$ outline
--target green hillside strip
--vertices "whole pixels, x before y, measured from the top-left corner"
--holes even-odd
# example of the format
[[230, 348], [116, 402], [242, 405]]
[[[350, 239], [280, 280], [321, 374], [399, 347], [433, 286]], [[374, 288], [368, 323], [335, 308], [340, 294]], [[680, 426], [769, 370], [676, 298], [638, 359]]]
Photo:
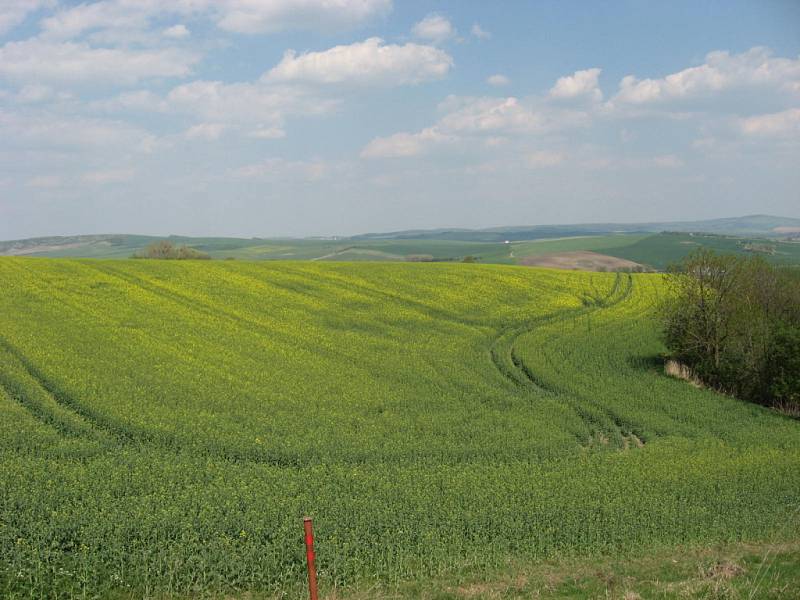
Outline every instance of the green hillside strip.
[[[513, 564], [532, 566], [565, 559], [592, 565], [610, 555], [647, 555], [678, 546], [698, 548], [733, 542], [794, 543], [800, 538], [800, 422], [663, 376], [655, 359], [662, 350], [653, 310], [664, 289], [661, 275], [568, 272], [498, 265], [382, 263], [376, 262], [124, 261], [0, 258], [0, 332], [4, 343], [0, 369], [0, 597], [256, 597], [302, 590], [304, 578], [300, 517], [315, 517], [320, 578], [325, 592], [439, 585], [445, 595], [468, 573], [501, 574]], [[580, 579], [570, 589], [594, 594], [591, 582]]]
[[800, 242], [785, 242], [755, 238], [743, 238], [695, 234], [671, 233], [663, 233], [650, 236], [645, 236], [624, 245], [604, 248], [602, 252], [609, 255], [634, 261], [663, 271], [670, 265], [680, 261], [691, 252], [701, 247], [710, 249], [720, 253], [727, 253], [762, 256], [765, 260], [778, 264], [800, 264]]

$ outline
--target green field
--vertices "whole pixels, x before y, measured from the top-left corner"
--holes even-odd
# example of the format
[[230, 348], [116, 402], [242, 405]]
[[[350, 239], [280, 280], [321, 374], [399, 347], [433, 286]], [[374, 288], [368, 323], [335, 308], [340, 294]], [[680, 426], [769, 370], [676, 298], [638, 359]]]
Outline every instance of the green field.
[[0, 597], [239, 597], [275, 593], [298, 598], [304, 580], [301, 516], [315, 517], [320, 578], [324, 591], [364, 589], [412, 590], [468, 574], [504, 573], [513, 565], [637, 555], [738, 543], [795, 543], [800, 537], [800, 422], [663, 376], [657, 358], [662, 350], [654, 310], [664, 291], [661, 275], [564, 272], [498, 265], [303, 262], [143, 261], [0, 258]]
[[[610, 255], [635, 261], [663, 271], [671, 264], [679, 262], [689, 254], [699, 248], [706, 248], [721, 254], [754, 255], [761, 256], [770, 263], [789, 265], [800, 265], [800, 242], [796, 241], [791, 242], [783, 241], [696, 234], [674, 233], [664, 233], [645, 237], [632, 241], [630, 236], [625, 236], [627, 243], [616, 247], [610, 247], [599, 251]], [[762, 251], [752, 251], [747, 248], [762, 248]], [[771, 251], [765, 253], [764, 249]]]
[[[460, 262], [467, 257], [484, 264], [520, 264], [525, 258], [575, 251], [590, 251], [633, 261], [654, 270], [663, 270], [700, 247], [708, 248], [718, 252], [738, 254], [757, 254], [774, 263], [800, 265], [800, 242], [782, 241], [774, 239], [733, 237], [717, 235], [681, 233], [612, 233], [601, 235], [584, 235], [512, 241], [479, 241], [424, 238], [413, 239], [397, 238], [388, 239], [356, 238], [330, 239], [288, 239], [196, 238], [168, 237], [176, 245], [188, 245], [216, 259], [317, 261], [324, 262], [404, 262], [412, 260], [443, 262]], [[78, 236], [70, 238], [43, 238], [16, 244], [9, 242], [0, 243], [0, 253], [17, 251], [24, 246], [25, 252], [34, 257], [127, 259], [158, 238], [144, 236], [125, 235], [121, 236]], [[771, 252], [752, 252], [752, 248], [767, 249]]]

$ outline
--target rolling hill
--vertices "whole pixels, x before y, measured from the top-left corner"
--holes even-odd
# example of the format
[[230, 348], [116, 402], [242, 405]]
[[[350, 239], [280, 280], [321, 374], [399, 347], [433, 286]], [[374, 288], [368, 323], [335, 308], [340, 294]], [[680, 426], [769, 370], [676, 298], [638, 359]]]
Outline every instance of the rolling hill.
[[[0, 494], [0, 594], [4, 597], [272, 597], [279, 593], [299, 598], [304, 580], [300, 517], [310, 513], [317, 523], [317, 553], [322, 585], [337, 597], [359, 587], [381, 597], [404, 582], [456, 581], [462, 574], [495, 573], [516, 564], [669, 551], [673, 557], [724, 543], [783, 543], [784, 554], [800, 534], [794, 511], [800, 503], [800, 423], [777, 413], [666, 377], [657, 363], [662, 347], [653, 308], [664, 291], [661, 275], [568, 272], [498, 265], [287, 262], [36, 260], [0, 257]], [[467, 597], [444, 590], [439, 597]]]
[[[486, 263], [515, 264], [536, 263], [542, 255], [589, 251], [616, 258], [621, 268], [630, 267], [629, 261], [649, 270], [661, 270], [699, 246], [726, 252], [743, 253], [758, 253], [774, 263], [800, 264], [800, 220], [765, 216], [753, 216], [731, 219], [675, 223], [607, 224], [501, 228], [482, 230], [440, 230], [371, 234], [350, 237], [292, 239], [226, 238], [170, 236], [166, 238], [136, 235], [95, 235], [37, 238], [0, 242], [0, 254], [38, 257], [129, 258], [149, 244], [162, 239], [193, 247], [217, 259], [347, 261], [461, 261], [465, 259]], [[596, 265], [610, 264], [608, 258], [602, 258]]]

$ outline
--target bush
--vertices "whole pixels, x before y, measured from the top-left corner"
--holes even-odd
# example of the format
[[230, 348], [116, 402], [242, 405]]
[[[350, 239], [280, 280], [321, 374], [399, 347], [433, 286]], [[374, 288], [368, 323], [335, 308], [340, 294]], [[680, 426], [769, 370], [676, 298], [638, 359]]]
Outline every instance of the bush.
[[800, 278], [789, 271], [771, 266], [759, 257], [720, 256], [708, 250], [699, 250], [667, 274], [671, 292], [664, 304], [664, 339], [673, 360], [687, 366], [697, 378], [710, 386], [748, 400], [769, 405], [786, 405], [800, 402]]
[[150, 244], [141, 251], [133, 255], [133, 258], [142, 259], [183, 260], [206, 260], [211, 259], [209, 255], [188, 246], [176, 246], [170, 242], [165, 240], [161, 240]]

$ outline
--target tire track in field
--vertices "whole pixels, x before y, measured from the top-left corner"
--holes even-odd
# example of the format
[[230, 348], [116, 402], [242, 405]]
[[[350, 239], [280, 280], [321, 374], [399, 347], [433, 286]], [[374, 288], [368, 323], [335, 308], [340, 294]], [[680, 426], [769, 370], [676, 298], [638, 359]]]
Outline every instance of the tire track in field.
[[[362, 281], [350, 280], [336, 272], [334, 277], [329, 270], [323, 273], [313, 273], [317, 278], [317, 283], [320, 277], [324, 278], [326, 286], [333, 290], [338, 290], [342, 289], [350, 291], [356, 290], [371, 300], [377, 299], [391, 301], [411, 308], [430, 317], [434, 320], [442, 320], [459, 325], [476, 326], [485, 326], [485, 321], [475, 318], [456, 315], [446, 310], [438, 308], [407, 295], [380, 289]], [[292, 267], [284, 266], [285, 272], [294, 274], [302, 278], [307, 278], [312, 272], [301, 267]], [[281, 286], [275, 282], [271, 281], [268, 283]], [[292, 289], [288, 285], [286, 289]]]
[[47, 380], [42, 375], [21, 353], [4, 338], [0, 337], [0, 352], [3, 356], [6, 368], [0, 370], [0, 385], [11, 399], [16, 401], [22, 407], [36, 420], [49, 426], [65, 437], [87, 439], [99, 443], [103, 448], [111, 445], [119, 438], [114, 432], [99, 426], [85, 411], [80, 409], [76, 404]]
[[292, 348], [298, 348], [315, 355], [320, 355], [332, 360], [341, 361], [342, 354], [328, 350], [321, 344], [304, 344], [303, 336], [293, 336], [261, 320], [247, 316], [231, 310], [218, 303], [206, 299], [202, 299], [177, 292], [157, 283], [126, 273], [105, 265], [101, 266], [94, 264], [90, 267], [112, 277], [119, 279], [165, 301], [178, 305], [191, 312], [197, 313], [214, 319], [225, 320], [238, 328], [251, 332], [257, 330], [265, 334], [270, 340]]
[[[0, 336], [0, 351], [12, 358], [22, 370], [21, 376], [31, 380], [26, 387], [16, 378], [11, 377], [5, 369], [0, 369], [0, 384], [12, 400], [16, 401], [37, 420], [52, 427], [66, 437], [87, 439], [99, 443], [101, 451], [120, 445], [134, 443], [174, 452], [184, 451], [197, 452], [219, 459], [270, 465], [280, 467], [301, 467], [311, 461], [304, 461], [296, 456], [278, 451], [261, 451], [256, 452], [233, 448], [221, 443], [194, 445], [177, 436], [162, 432], [156, 433], [140, 427], [115, 422], [87, 408], [64, 391], [51, 380], [15, 347]], [[43, 393], [52, 406], [45, 406], [46, 402], [38, 402], [32, 397], [36, 392]]]
[[502, 331], [494, 340], [490, 348], [491, 358], [496, 368], [515, 385], [566, 404], [574, 411], [587, 426], [591, 434], [588, 440], [580, 434], [575, 435], [583, 445], [591, 445], [599, 441], [604, 444], [609, 442], [606, 435], [610, 434], [622, 448], [642, 444], [640, 437], [631, 431], [625, 434], [629, 428], [612, 410], [597, 403], [592, 399], [567, 391], [550, 383], [543, 382], [524, 361], [517, 350], [516, 343], [521, 336], [543, 326], [573, 320], [615, 306], [626, 300], [632, 292], [633, 282], [631, 275], [624, 276], [617, 273], [612, 289], [604, 296], [600, 296], [596, 289], [583, 298], [584, 307], [575, 309], [567, 309], [555, 314], [531, 320], [521, 325], [514, 326]]

